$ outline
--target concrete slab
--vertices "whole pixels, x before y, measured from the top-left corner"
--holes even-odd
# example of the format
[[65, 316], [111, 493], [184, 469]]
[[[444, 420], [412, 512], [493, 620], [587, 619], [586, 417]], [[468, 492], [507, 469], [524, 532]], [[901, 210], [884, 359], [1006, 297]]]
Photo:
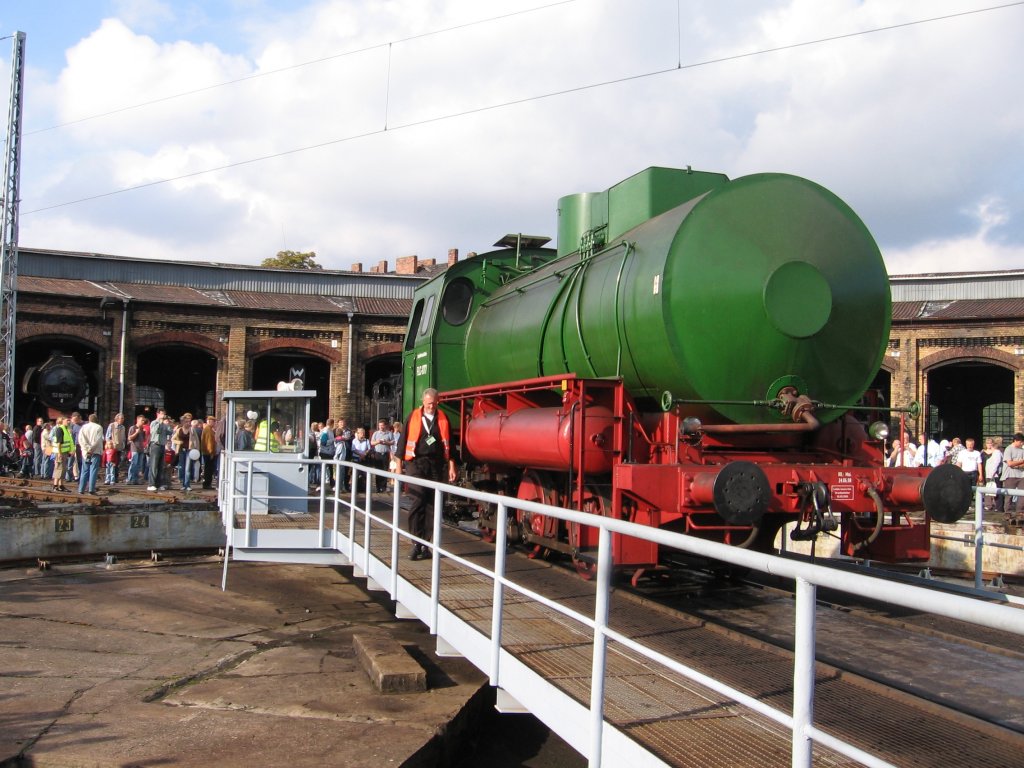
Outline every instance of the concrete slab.
[[[369, 596], [344, 568], [232, 563], [226, 593], [220, 591], [221, 563], [215, 558], [177, 562], [119, 564], [113, 567], [55, 565], [49, 572], [23, 568], [0, 573], [0, 764], [69, 767], [172, 764], [177, 766], [328, 765], [443, 765], [454, 752], [451, 742], [466, 728], [467, 706], [485, 707], [486, 679], [465, 660], [435, 657], [433, 639], [420, 623], [395, 620], [386, 601]], [[411, 652], [428, 677], [428, 692], [383, 694], [374, 688], [357, 660], [352, 643], [355, 633], [387, 637]]]

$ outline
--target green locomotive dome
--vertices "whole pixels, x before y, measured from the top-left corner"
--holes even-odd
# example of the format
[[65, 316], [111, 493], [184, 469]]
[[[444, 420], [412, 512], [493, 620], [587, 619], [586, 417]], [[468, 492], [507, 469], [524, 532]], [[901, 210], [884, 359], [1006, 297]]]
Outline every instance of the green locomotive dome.
[[[575, 250], [502, 286], [481, 303], [465, 334], [465, 379], [470, 386], [570, 372], [587, 377], [622, 377], [634, 397], [657, 400], [666, 389], [680, 399], [753, 401], [771, 398], [778, 381], [798, 381], [812, 399], [843, 405], [854, 405], [875, 375], [887, 344], [891, 314], [888, 278], [877, 245], [857, 215], [833, 193], [808, 180], [784, 174], [758, 174], [729, 181], [720, 175], [650, 168], [602, 194], [589, 195], [570, 206], [573, 232], [590, 228], [594, 250]], [[707, 420], [752, 423], [772, 420], [763, 407], [719, 404], [687, 409]], [[840, 411], [819, 412], [822, 422], [839, 417]], [[615, 221], [628, 221], [632, 229], [616, 233]]]

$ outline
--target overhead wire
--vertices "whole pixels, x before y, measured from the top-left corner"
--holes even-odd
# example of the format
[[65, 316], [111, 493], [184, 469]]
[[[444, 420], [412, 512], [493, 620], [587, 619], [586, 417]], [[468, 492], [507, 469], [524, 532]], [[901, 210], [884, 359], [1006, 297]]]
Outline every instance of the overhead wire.
[[42, 212], [217, 172], [402, 130], [523, 104], [663, 75], [752, 57], [776, 53], [904, 28], [947, 20], [1024, 5], [1024, 0], [1004, 4], [894, 24], [745, 52], [689, 63], [678, 62], [673, 66], [519, 98], [389, 126], [386, 121], [381, 128], [280, 151], [173, 176], [24, 211], [22, 215]]

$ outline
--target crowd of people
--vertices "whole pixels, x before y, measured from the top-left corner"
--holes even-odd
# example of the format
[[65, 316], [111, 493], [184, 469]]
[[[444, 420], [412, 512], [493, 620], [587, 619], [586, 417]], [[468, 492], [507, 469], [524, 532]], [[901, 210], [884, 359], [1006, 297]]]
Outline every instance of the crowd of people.
[[[961, 442], [959, 437], [937, 440], [922, 433], [915, 444], [907, 433], [902, 440], [894, 439], [886, 460], [887, 467], [935, 467], [945, 464], [956, 466], [969, 475], [974, 485], [991, 489], [1024, 490], [1024, 433], [1015, 433], [1009, 446], [1003, 446], [1003, 437], [987, 437], [983, 449], [977, 450], [974, 438], [967, 438]], [[992, 512], [1006, 512], [1012, 524], [1020, 517], [1024, 502], [1020, 496], [1008, 497], [1001, 494], [985, 495], [985, 510]]]
[[[98, 485], [145, 485], [149, 491], [166, 490], [175, 480], [186, 493], [197, 483], [210, 490], [217, 477], [225, 438], [224, 423], [213, 416], [198, 420], [189, 412], [174, 420], [161, 408], [151, 420], [140, 414], [130, 426], [120, 412], [103, 428], [95, 413], [83, 419], [80, 412], [50, 420], [40, 419], [13, 432], [0, 422], [0, 456], [8, 457], [8, 464], [0, 469], [26, 477], [51, 479], [53, 490], [66, 491], [75, 483], [79, 493], [96, 495]], [[437, 398], [432, 390], [424, 402], [427, 413], [416, 408], [407, 427], [400, 421], [380, 419], [374, 432], [360, 426], [352, 430], [344, 418], [311, 423], [307, 436], [306, 458], [360, 462], [384, 470], [401, 472], [403, 460], [418, 463], [424, 454], [433, 455], [433, 435], [421, 439], [421, 424], [429, 424]], [[979, 451], [973, 438], [941, 440], [921, 434], [915, 444], [909, 433], [893, 441], [885, 459], [888, 467], [957, 466], [971, 477], [973, 485], [1024, 491], [1024, 433], [1016, 433], [1006, 448], [1001, 437], [988, 437]], [[239, 418], [234, 435], [234, 450], [270, 450], [275, 438], [262, 435], [260, 422]], [[318, 492], [322, 484], [333, 490], [336, 482], [351, 491], [351, 474], [347, 472], [336, 478], [333, 464], [312, 464], [308, 475], [311, 488]], [[1022, 517], [1022, 498], [994, 494], [986, 496], [986, 511], [1006, 511], [1012, 520]], [[420, 452], [415, 460], [416, 449], [406, 450], [405, 429], [417, 433], [409, 437]], [[386, 491], [387, 478], [374, 477], [376, 492]], [[438, 446], [443, 446], [446, 461], [448, 436], [437, 433]]]
[[[350, 428], [344, 418], [335, 419], [330, 418], [323, 422], [313, 422], [308, 433], [307, 458], [336, 459], [365, 464], [384, 470], [396, 470], [395, 453], [403, 428], [402, 422], [383, 419], [378, 421], [376, 430], [371, 432], [365, 427]], [[337, 480], [345, 490], [351, 490], [351, 474], [345, 472], [341, 478], [334, 478], [334, 465], [324, 465], [321, 477], [321, 465], [310, 465], [309, 482], [314, 491], [319, 491], [322, 484], [333, 490]], [[235, 450], [246, 450], [242, 445], [255, 445], [254, 431], [258, 430], [258, 425], [247, 421], [236, 431]], [[387, 479], [375, 476], [375, 491], [380, 492], [386, 491]]]
[[0, 452], [17, 457], [15, 470], [20, 476], [49, 479], [55, 491], [68, 491], [75, 484], [79, 493], [97, 495], [97, 485], [146, 485], [149, 491], [166, 490], [175, 477], [184, 491], [190, 491], [192, 484], [201, 482], [203, 488], [210, 489], [217, 474], [224, 438], [223, 425], [212, 416], [200, 421], [188, 413], [175, 420], [159, 409], [151, 421], [141, 414], [132, 425], [126, 425], [124, 414], [117, 413], [104, 429], [95, 413], [84, 419], [79, 412], [49, 420], [41, 418], [10, 435], [5, 424], [0, 424]]

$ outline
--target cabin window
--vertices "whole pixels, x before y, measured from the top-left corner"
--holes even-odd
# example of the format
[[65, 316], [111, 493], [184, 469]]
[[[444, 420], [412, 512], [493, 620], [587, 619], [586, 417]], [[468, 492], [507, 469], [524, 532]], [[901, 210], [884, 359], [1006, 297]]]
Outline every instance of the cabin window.
[[445, 290], [442, 302], [442, 314], [446, 322], [454, 326], [458, 326], [466, 322], [469, 316], [473, 297], [473, 285], [467, 278], [458, 278], [450, 283]]
[[405, 350], [411, 350], [415, 345], [415, 340], [423, 312], [424, 302], [421, 298], [415, 305], [413, 311], [408, 332], [405, 341]]
[[421, 337], [428, 334], [431, 326], [432, 317], [435, 301], [435, 295], [431, 294], [425, 300], [425, 304], [420, 321], [417, 335]]

